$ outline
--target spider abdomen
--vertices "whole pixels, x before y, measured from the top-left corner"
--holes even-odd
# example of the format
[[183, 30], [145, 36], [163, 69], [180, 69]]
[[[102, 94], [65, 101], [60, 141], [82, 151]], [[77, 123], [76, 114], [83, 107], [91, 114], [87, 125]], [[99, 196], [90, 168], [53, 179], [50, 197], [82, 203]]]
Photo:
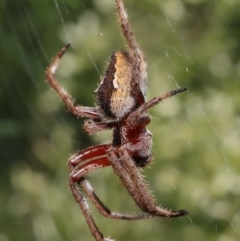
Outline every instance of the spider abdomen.
[[113, 52], [105, 75], [102, 80], [99, 86], [94, 93], [97, 101], [102, 110], [110, 117], [120, 119], [126, 115], [136, 106], [136, 102], [131, 93], [131, 84], [132, 72], [132, 66], [130, 58], [127, 51], [120, 51], [118, 52]]

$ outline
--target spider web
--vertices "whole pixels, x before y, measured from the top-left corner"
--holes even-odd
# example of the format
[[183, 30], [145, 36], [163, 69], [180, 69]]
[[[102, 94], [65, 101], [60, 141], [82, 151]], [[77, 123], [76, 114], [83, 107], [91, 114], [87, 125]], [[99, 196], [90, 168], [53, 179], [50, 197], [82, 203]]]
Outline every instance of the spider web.
[[[125, 1], [131, 25], [138, 41], [147, 59], [149, 80], [147, 99], [186, 85], [188, 91], [164, 102], [151, 110], [152, 121], [148, 128], [153, 134], [155, 162], [143, 172], [157, 200], [165, 207], [176, 209], [184, 208], [190, 211], [189, 217], [174, 219], [157, 219], [133, 222], [120, 221], [114, 222], [103, 217], [91, 206], [92, 213], [100, 229], [106, 236], [110, 235], [118, 240], [215, 240], [226, 241], [239, 240], [240, 222], [239, 203], [238, 199], [240, 191], [239, 161], [240, 155], [240, 114], [239, 25], [239, 2], [235, 0], [218, 2], [200, 0], [170, 1]], [[113, 51], [124, 48], [124, 44], [116, 18], [113, 0], [78, 1], [74, 0], [13, 1], [5, 0], [0, 3], [0, 9], [2, 13], [0, 74], [1, 92], [1, 182], [1, 198], [2, 204], [0, 222], [0, 240], [93, 240], [83, 217], [70, 192], [68, 185], [67, 158], [78, 150], [96, 144], [112, 140], [110, 133], [100, 133], [89, 136], [83, 132], [81, 126], [83, 122], [66, 112], [60, 100], [44, 81], [44, 72], [51, 59], [65, 43], [70, 42], [72, 47], [64, 56], [58, 71], [59, 82], [71, 93], [78, 103], [93, 107], [93, 92], [96, 88], [107, 61]], [[140, 212], [109, 167], [89, 175], [89, 179], [104, 203], [113, 210], [130, 213]]]

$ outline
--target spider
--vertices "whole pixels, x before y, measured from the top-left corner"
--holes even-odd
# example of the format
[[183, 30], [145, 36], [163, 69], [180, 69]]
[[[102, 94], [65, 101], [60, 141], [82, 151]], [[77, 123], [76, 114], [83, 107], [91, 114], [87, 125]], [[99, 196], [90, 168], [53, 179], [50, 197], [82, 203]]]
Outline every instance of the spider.
[[[146, 128], [151, 120], [148, 110], [159, 103], [173, 96], [186, 90], [186, 88], [179, 88], [161, 96], [155, 97], [146, 102], [147, 80], [147, 66], [144, 55], [137, 43], [134, 35], [129, 23], [126, 11], [122, 0], [116, 0], [117, 13], [121, 28], [122, 33], [127, 42], [128, 50], [117, 51], [112, 53], [107, 69], [98, 87], [94, 92], [96, 104], [97, 103], [96, 107], [88, 107], [79, 105], [75, 105], [72, 97], [58, 82], [55, 76], [56, 71], [61, 58], [70, 45], [69, 43], [58, 53], [46, 71], [46, 75], [47, 81], [60, 97], [70, 112], [79, 117], [85, 117], [90, 118], [84, 122], [83, 128], [88, 133], [98, 132], [104, 130], [112, 130], [113, 136], [112, 143], [93, 146], [79, 152], [71, 156], [68, 162], [69, 166], [69, 181], [71, 190], [76, 201], [81, 209], [92, 234], [97, 241], [113, 241], [114, 239], [107, 238], [100, 232], [93, 219], [87, 201], [83, 194], [83, 190], [103, 216], [115, 219], [134, 220], [145, 219], [158, 216], [165, 217], [177, 217], [189, 214], [186, 210], [172, 211], [164, 208], [156, 203], [141, 174], [141, 169], [147, 165], [153, 160], [153, 156], [151, 152], [152, 140], [152, 134]], [[93, 187], [85, 177], [85, 175], [93, 171], [107, 166], [111, 166], [126, 188], [131, 197], [144, 213], [137, 215], [124, 214], [111, 211], [104, 205], [94, 191]]]

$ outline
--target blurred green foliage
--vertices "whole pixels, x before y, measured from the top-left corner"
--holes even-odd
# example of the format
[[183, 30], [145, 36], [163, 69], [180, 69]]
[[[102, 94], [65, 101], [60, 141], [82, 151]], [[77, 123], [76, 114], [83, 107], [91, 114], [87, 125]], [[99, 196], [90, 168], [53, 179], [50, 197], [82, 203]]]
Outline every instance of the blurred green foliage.
[[[131, 24], [148, 61], [149, 85], [148, 99], [152, 97], [176, 88], [176, 86], [188, 86], [188, 92], [177, 96], [154, 108], [151, 112], [153, 119], [149, 127], [154, 136], [154, 149], [155, 163], [145, 171], [146, 178], [157, 199], [163, 206], [175, 209], [185, 208], [190, 211], [189, 217], [174, 219], [165, 219], [157, 218], [150, 220], [130, 222], [124, 221], [112, 221], [103, 217], [91, 206], [92, 212], [100, 229], [106, 236], [110, 235], [118, 240], [158, 241], [163, 240], [192, 241], [213, 240], [226, 241], [239, 240], [240, 224], [239, 198], [240, 192], [240, 170], [239, 166], [240, 154], [240, 60], [240, 2], [236, 0], [209, 1], [205, 0], [187, 0], [149, 1], [125, 0]], [[64, 87], [69, 90], [79, 104], [94, 106], [93, 94], [108, 58], [113, 50], [124, 48], [125, 44], [122, 39], [115, 13], [114, 0], [2, 0], [0, 4], [0, 103], [1, 107], [0, 120], [0, 241], [7, 241], [44, 241], [93, 240], [83, 217], [69, 190], [67, 160], [76, 151], [98, 143], [112, 140], [109, 132], [89, 136], [81, 130], [82, 121], [66, 111], [60, 100], [44, 81], [45, 77], [44, 72], [51, 59], [65, 43], [71, 42], [72, 48], [65, 54], [58, 71], [58, 78]], [[89, 175], [90, 179], [103, 202], [113, 210], [131, 213], [139, 211], [109, 167]]]

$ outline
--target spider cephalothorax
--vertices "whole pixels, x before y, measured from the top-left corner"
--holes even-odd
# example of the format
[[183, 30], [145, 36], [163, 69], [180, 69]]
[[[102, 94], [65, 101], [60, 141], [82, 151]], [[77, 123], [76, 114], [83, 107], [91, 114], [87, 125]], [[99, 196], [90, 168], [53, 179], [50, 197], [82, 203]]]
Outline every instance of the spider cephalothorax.
[[[48, 82], [57, 93], [70, 111], [76, 116], [90, 118], [85, 121], [83, 128], [86, 132], [91, 133], [109, 129], [113, 131], [113, 136], [112, 143], [93, 146], [79, 152], [70, 157], [69, 161], [70, 181], [70, 187], [77, 202], [82, 210], [91, 231], [97, 241], [110, 241], [114, 239], [105, 238], [96, 225], [90, 213], [87, 202], [82, 193], [82, 189], [92, 202], [103, 215], [109, 218], [131, 220], [144, 219], [157, 216], [168, 217], [176, 217], [187, 215], [188, 212], [184, 210], [174, 211], [165, 209], [156, 203], [151, 193], [144, 182], [143, 178], [138, 169], [145, 166], [153, 159], [151, 151], [152, 141], [152, 135], [146, 128], [151, 120], [148, 110], [162, 101], [186, 90], [186, 88], [179, 88], [161, 96], [155, 97], [149, 101], [145, 99], [147, 87], [147, 65], [143, 54], [136, 41], [130, 26], [122, 0], [116, 0], [118, 17], [122, 31], [128, 46], [128, 51], [123, 51], [113, 52], [105, 74], [102, 78], [98, 87], [94, 93], [97, 105], [96, 107], [87, 107], [74, 104], [73, 98], [63, 89], [57, 81], [54, 74], [61, 58], [70, 44], [66, 45], [53, 60], [51, 64], [47, 69], [46, 74]], [[111, 166], [126, 188], [131, 196], [144, 213], [139, 215], [131, 215], [112, 212], [103, 204], [95, 193], [90, 183], [85, 179], [85, 175], [95, 170], [107, 166]]]

